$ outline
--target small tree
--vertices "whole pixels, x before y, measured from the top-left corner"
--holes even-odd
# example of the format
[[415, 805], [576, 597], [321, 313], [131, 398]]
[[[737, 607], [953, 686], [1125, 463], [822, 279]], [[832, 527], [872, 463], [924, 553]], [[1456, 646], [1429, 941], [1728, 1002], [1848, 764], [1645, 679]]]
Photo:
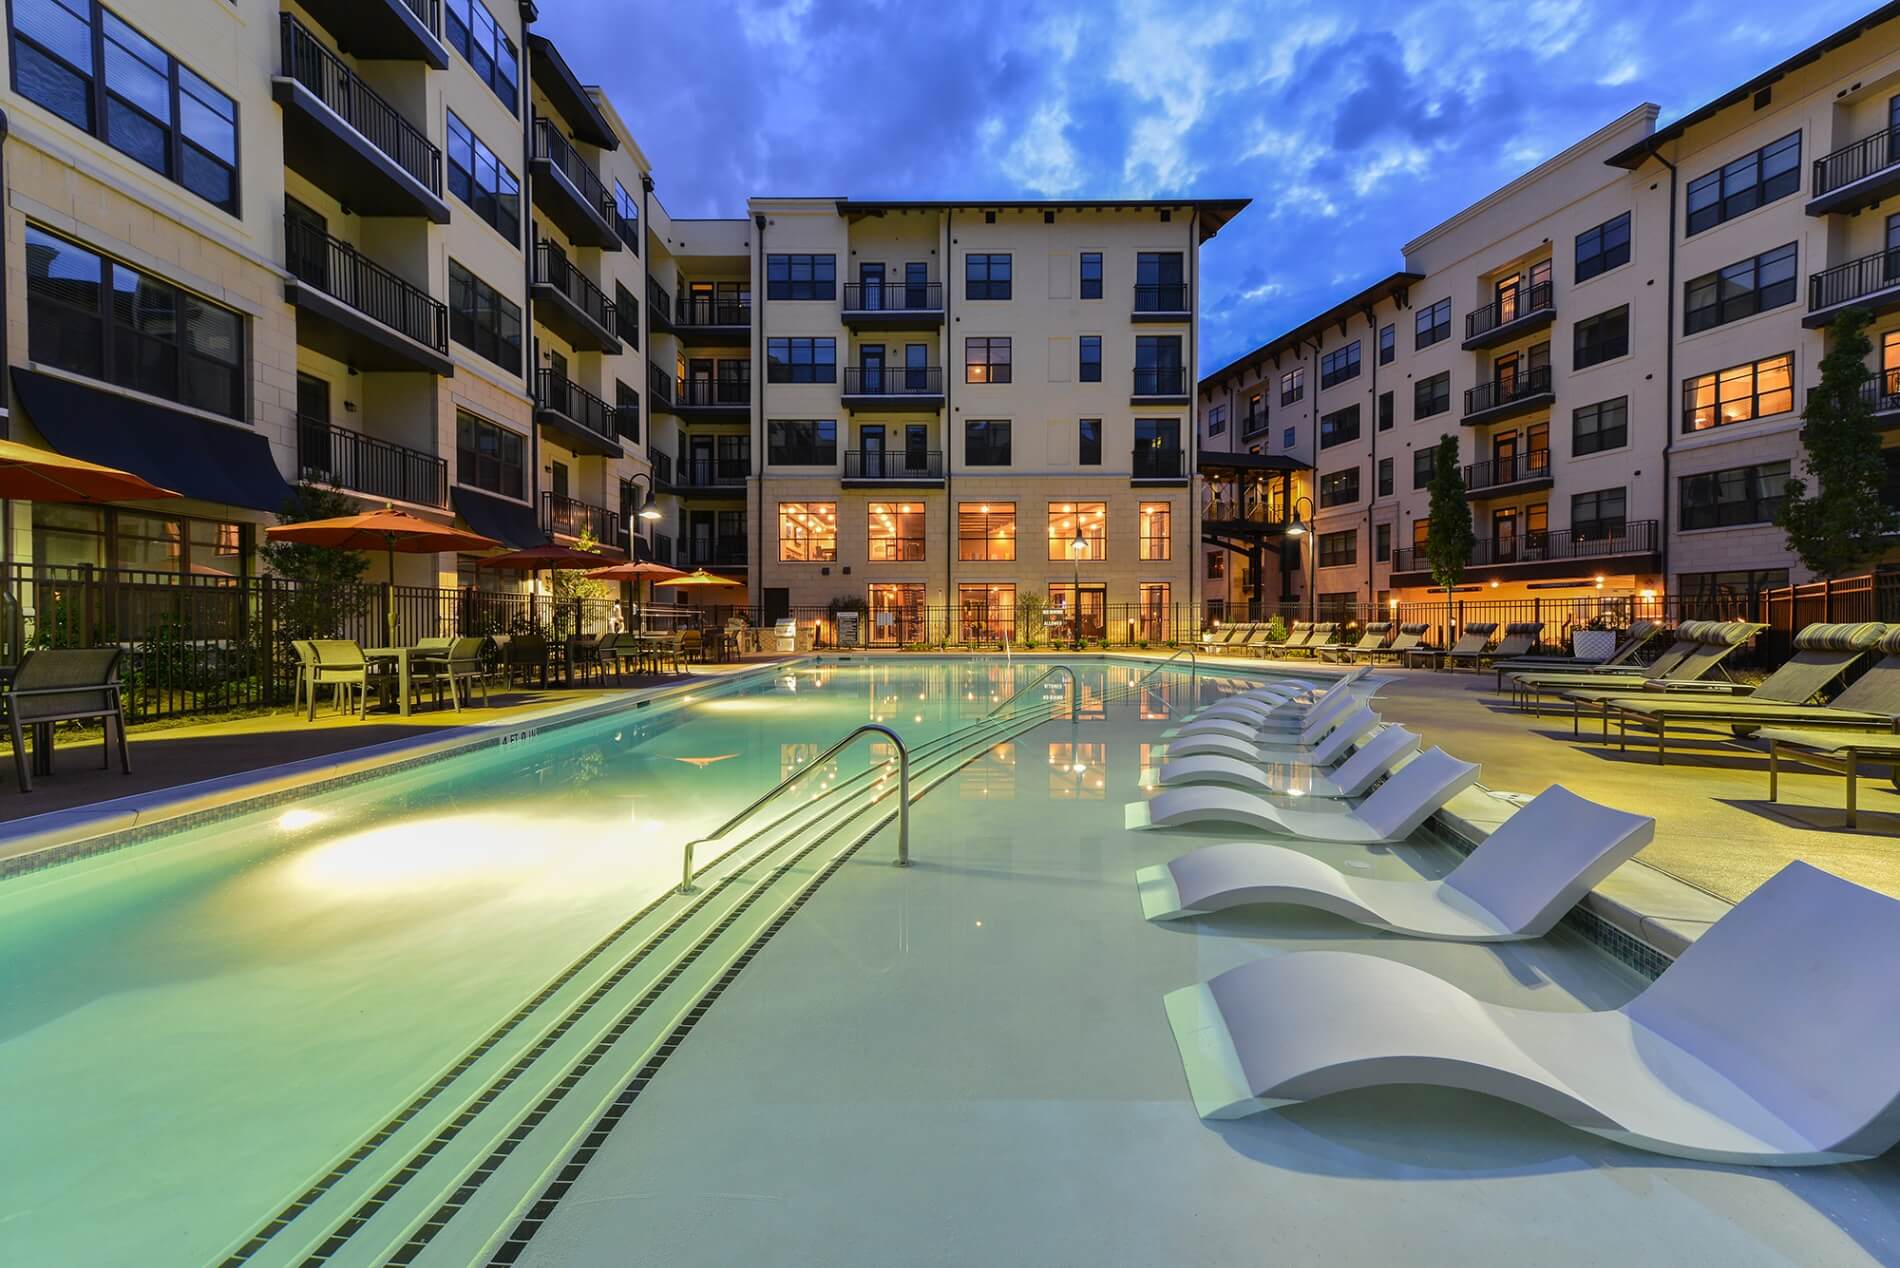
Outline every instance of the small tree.
[[1787, 545], [1817, 577], [1830, 578], [1855, 572], [1875, 562], [1885, 550], [1885, 537], [1900, 527], [1900, 518], [1881, 498], [1885, 468], [1870, 406], [1861, 393], [1870, 373], [1865, 365], [1872, 348], [1865, 331], [1870, 318], [1858, 308], [1839, 315], [1829, 330], [1830, 351], [1822, 358], [1820, 383], [1807, 401], [1802, 432], [1806, 466], [1817, 484], [1811, 497], [1804, 480], [1788, 479], [1775, 523], [1786, 532]]
[[[360, 552], [267, 539], [260, 550], [269, 572], [294, 584], [285, 591], [277, 623], [278, 633], [287, 638], [328, 637], [344, 634], [346, 623], [364, 610], [368, 598], [359, 585], [370, 564], [368, 557]], [[355, 500], [331, 488], [305, 483], [297, 485], [276, 518], [281, 525], [354, 515], [361, 509]]]
[[1434, 582], [1446, 590], [1449, 614], [1452, 591], [1462, 579], [1465, 566], [1475, 543], [1471, 514], [1460, 467], [1458, 440], [1445, 433], [1437, 446], [1429, 489], [1429, 519], [1425, 552], [1430, 563]]
[[[578, 601], [605, 599], [613, 589], [607, 582], [589, 579], [583, 569], [553, 569], [551, 590], [554, 606], [553, 623], [557, 632], [567, 631], [570, 612], [585, 606]], [[599, 546], [589, 531], [584, 527], [574, 544], [574, 549], [588, 553], [599, 554]], [[572, 633], [582, 633], [582, 623], [577, 620]]]
[[1044, 630], [1044, 618], [1047, 607], [1047, 598], [1039, 592], [1025, 590], [1018, 593], [1016, 604], [1016, 619], [1015, 642], [1026, 647], [1039, 646]]

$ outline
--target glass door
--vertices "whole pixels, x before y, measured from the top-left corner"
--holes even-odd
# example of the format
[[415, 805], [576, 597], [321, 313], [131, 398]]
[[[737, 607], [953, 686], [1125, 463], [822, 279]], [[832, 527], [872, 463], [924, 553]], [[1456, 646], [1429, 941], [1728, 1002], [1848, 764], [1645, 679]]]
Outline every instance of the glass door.
[[861, 479], [885, 479], [885, 428], [881, 425], [867, 425], [860, 428]]
[[922, 393], [928, 391], [928, 345], [920, 343], [912, 343], [905, 346], [905, 389], [910, 392]]
[[1516, 273], [1497, 282], [1495, 287], [1496, 325], [1503, 325], [1516, 319], [1519, 314], [1519, 303], [1521, 276]]
[[1492, 563], [1512, 563], [1517, 557], [1518, 512], [1515, 508], [1503, 508], [1493, 512], [1492, 523]]
[[928, 427], [922, 424], [911, 424], [906, 426], [904, 465], [905, 471], [910, 474], [924, 474], [928, 468]]
[[905, 308], [915, 310], [928, 309], [928, 271], [926, 262], [908, 262], [905, 267]]
[[690, 486], [705, 486], [713, 483], [715, 454], [713, 437], [696, 435], [690, 438], [689, 446], [688, 470], [684, 474], [684, 483]]
[[873, 395], [881, 394], [885, 391], [884, 380], [884, 364], [885, 348], [880, 345], [861, 345], [859, 351], [859, 362], [862, 381], [861, 390], [864, 394]]
[[881, 263], [861, 263], [859, 267], [860, 307], [863, 311], [880, 311], [885, 307], [884, 298], [885, 266]]

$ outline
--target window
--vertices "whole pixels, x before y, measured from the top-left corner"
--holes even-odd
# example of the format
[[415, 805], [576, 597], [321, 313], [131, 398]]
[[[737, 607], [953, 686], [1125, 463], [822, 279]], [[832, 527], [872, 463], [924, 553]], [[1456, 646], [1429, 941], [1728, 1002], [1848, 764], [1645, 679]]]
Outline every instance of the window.
[[1168, 502], [1140, 502], [1138, 508], [1138, 558], [1143, 561], [1167, 561], [1171, 559], [1171, 508]]
[[639, 301], [617, 280], [615, 286], [615, 303], [618, 320], [617, 325], [619, 333], [635, 351], [639, 349]]
[[869, 562], [916, 562], [925, 560], [925, 525], [924, 508], [922, 502], [870, 502], [867, 507], [868, 557]]
[[517, 499], [524, 498], [523, 469], [524, 437], [518, 433], [491, 423], [468, 412], [457, 410], [457, 458], [456, 481], [461, 484]]
[[1282, 448], [1289, 450], [1295, 447], [1297, 439], [1297, 431], [1295, 427], [1289, 426], [1283, 429]]
[[1415, 349], [1422, 349], [1449, 338], [1451, 330], [1451, 309], [1449, 297], [1419, 311], [1415, 319]]
[[1573, 495], [1571, 502], [1570, 526], [1573, 537], [1583, 539], [1598, 539], [1622, 536], [1626, 527], [1626, 498], [1624, 488], [1595, 491]]
[[1135, 312], [1183, 312], [1187, 310], [1186, 288], [1184, 284], [1184, 258], [1181, 252], [1137, 252]]
[[617, 179], [613, 182], [613, 194], [615, 206], [615, 226], [617, 235], [625, 246], [631, 251], [638, 255], [640, 239], [640, 217], [639, 204]]
[[1011, 364], [1011, 337], [968, 337], [966, 341], [966, 383], [976, 384], [989, 383], [1008, 383], [1012, 381]]
[[1580, 369], [1626, 355], [1628, 351], [1628, 306], [1626, 305], [1577, 322], [1574, 328], [1574, 347], [1573, 368]]
[[1087, 549], [1079, 556], [1082, 561], [1101, 561], [1107, 558], [1106, 502], [1059, 503], [1051, 501], [1048, 505], [1048, 560], [1074, 562], [1078, 557], [1074, 547], [1074, 539], [1079, 528]]
[[768, 460], [772, 465], [797, 466], [822, 466], [835, 464], [837, 435], [835, 420], [772, 420], [767, 423]]
[[1694, 432], [1792, 411], [1794, 404], [1792, 382], [1792, 354], [1783, 354], [1685, 380], [1682, 430]]
[[1317, 567], [1335, 567], [1356, 564], [1357, 529], [1318, 534]]
[[836, 298], [836, 257], [831, 254], [770, 254], [767, 259], [767, 276], [766, 299], [771, 300], [832, 300]]
[[1380, 394], [1377, 400], [1377, 430], [1381, 431], [1390, 430], [1394, 425], [1395, 404], [1393, 392], [1389, 391]]
[[961, 503], [958, 514], [959, 559], [966, 561], [1014, 561], [1016, 557], [1016, 505], [1012, 503]]
[[830, 383], [836, 381], [836, 362], [835, 339], [831, 337], [773, 337], [768, 339], [768, 383]]
[[1304, 367], [1297, 367], [1280, 375], [1280, 403], [1284, 406], [1302, 399], [1304, 394]]
[[1011, 424], [1006, 420], [968, 420], [965, 424], [965, 465], [970, 466], [1008, 466], [1011, 462]]
[[1360, 432], [1359, 408], [1356, 404], [1321, 417], [1319, 428], [1319, 446], [1322, 450], [1358, 439]]
[[232, 311], [30, 224], [26, 226], [28, 357], [37, 362], [242, 421], [247, 415], [247, 364], [243, 318]]
[[1380, 497], [1392, 495], [1394, 491], [1394, 459], [1390, 457], [1378, 459], [1376, 486], [1376, 496]]
[[1434, 475], [1436, 447], [1427, 446], [1413, 451], [1413, 463], [1414, 467], [1412, 488], [1416, 490], [1428, 487]]
[[1630, 212], [1625, 212], [1576, 236], [1574, 281], [1580, 283], [1628, 262], [1630, 258]]
[[1375, 526], [1375, 562], [1387, 562], [1391, 559], [1392, 545], [1392, 525], [1388, 523], [1382, 523]]
[[1217, 580], [1225, 577], [1225, 550], [1213, 550], [1206, 552], [1206, 566], [1205, 577], [1210, 580]]
[[617, 435], [635, 443], [640, 440], [640, 409], [638, 392], [625, 383], [616, 380], [616, 400], [615, 426]]
[[1016, 628], [1016, 587], [1012, 584], [985, 583], [981, 584], [959, 584], [958, 589], [959, 611], [959, 638], [966, 643], [990, 640], [1003, 640], [1013, 636]]
[[1011, 255], [1006, 254], [970, 254], [965, 257], [966, 300], [1011, 300]]
[[108, 10], [85, 0], [12, 0], [14, 90], [225, 211], [238, 214], [237, 104]]
[[444, 8], [446, 30], [450, 43], [469, 63], [479, 78], [506, 103], [511, 113], [516, 111], [518, 72], [516, 47], [480, 0], [446, 0]]
[[1098, 252], [1085, 252], [1080, 254], [1080, 298], [1086, 300], [1103, 298], [1103, 255]]
[[1243, 421], [1243, 436], [1252, 436], [1266, 430], [1269, 421], [1268, 408], [1265, 406], [1263, 392], [1253, 392], [1248, 399], [1247, 413]]
[[1151, 396], [1184, 395], [1188, 390], [1182, 360], [1182, 341], [1180, 336], [1153, 336], [1144, 335], [1136, 337], [1136, 355], [1133, 394]]
[[1794, 302], [1796, 295], [1796, 244], [1790, 243], [1685, 283], [1684, 310], [1684, 335], [1692, 334]]
[[1450, 408], [1451, 395], [1450, 388], [1450, 375], [1448, 371], [1415, 382], [1414, 420], [1421, 419], [1447, 412]]
[[451, 258], [449, 262], [449, 309], [451, 338], [512, 373], [521, 372], [521, 311], [519, 307]]
[[1101, 419], [1085, 418], [1078, 421], [1078, 464], [1085, 466], [1099, 466], [1101, 462]]
[[837, 507], [835, 502], [780, 502], [779, 507], [779, 560], [783, 562], [835, 562], [837, 555]]
[[1796, 191], [1800, 184], [1800, 135], [1797, 131], [1691, 181], [1687, 188], [1687, 216], [1686, 235], [1694, 235]]
[[1227, 408], [1225, 404], [1211, 406], [1207, 419], [1207, 431], [1210, 436], [1224, 433], [1227, 425]]
[[449, 189], [460, 199], [512, 243], [519, 243], [520, 221], [519, 183], [515, 176], [454, 112], [450, 111], [447, 117], [448, 138], [447, 157]]
[[1677, 593], [1683, 618], [1722, 619], [1732, 615], [1738, 609], [1751, 613], [1759, 610], [1759, 599], [1764, 590], [1786, 587], [1790, 582], [1787, 568], [1775, 568], [1678, 574]]
[[1359, 376], [1361, 365], [1361, 341], [1355, 340], [1343, 348], [1323, 354], [1320, 361], [1320, 388], [1325, 389]]
[[1574, 411], [1572, 453], [1578, 456], [1621, 448], [1627, 443], [1627, 397], [1620, 397], [1579, 408]]
[[1396, 327], [1392, 323], [1379, 328], [1378, 337], [1378, 363], [1382, 365], [1389, 364], [1396, 358]]
[[1321, 475], [1318, 482], [1319, 506], [1325, 508], [1356, 503], [1360, 497], [1360, 470], [1355, 467]]
[[1102, 375], [1102, 338], [1097, 335], [1082, 335], [1078, 339], [1079, 357], [1078, 378], [1080, 382], [1100, 382]]
[[1779, 509], [1790, 474], [1790, 465], [1786, 460], [1682, 477], [1680, 481], [1680, 529], [1689, 530], [1772, 522]]

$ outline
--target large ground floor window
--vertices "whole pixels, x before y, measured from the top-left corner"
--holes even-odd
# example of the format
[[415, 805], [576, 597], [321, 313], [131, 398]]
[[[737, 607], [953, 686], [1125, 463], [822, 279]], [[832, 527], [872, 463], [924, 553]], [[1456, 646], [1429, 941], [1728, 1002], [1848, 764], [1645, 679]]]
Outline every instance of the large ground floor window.
[[135, 570], [161, 577], [242, 577], [250, 572], [252, 526], [242, 523], [164, 515], [106, 507], [37, 503], [33, 507], [33, 561], [40, 567]]
[[[1062, 583], [1049, 586], [1047, 615], [1051, 618], [1049, 629], [1051, 638], [1061, 641], [1073, 641], [1077, 636], [1077, 595], [1074, 583]], [[1084, 584], [1080, 587], [1079, 636], [1084, 639], [1102, 639], [1106, 637], [1107, 606], [1105, 584]]]
[[1016, 588], [1014, 584], [960, 584], [958, 588], [959, 625], [958, 639], [966, 643], [1015, 640]]
[[879, 583], [868, 587], [869, 623], [868, 642], [874, 645], [900, 646], [924, 642], [925, 587], [920, 583]]
[[1169, 583], [1140, 583], [1136, 619], [1138, 641], [1165, 642], [1174, 637], [1175, 624], [1171, 598], [1171, 587]]

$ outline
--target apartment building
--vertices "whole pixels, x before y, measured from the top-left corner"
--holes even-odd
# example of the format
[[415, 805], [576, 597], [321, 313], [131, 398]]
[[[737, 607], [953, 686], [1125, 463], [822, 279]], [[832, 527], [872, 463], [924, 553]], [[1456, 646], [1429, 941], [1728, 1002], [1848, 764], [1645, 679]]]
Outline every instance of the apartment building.
[[[1818, 379], [1828, 321], [1854, 305], [1875, 315], [1871, 401], [1882, 421], [1900, 421], [1900, 217], [1900, 145], [1900, 6], [1888, 5], [1660, 130], [1655, 106], [1642, 105], [1402, 247], [1403, 268], [1203, 379], [1199, 403], [1208, 594], [1227, 612], [1298, 599], [1338, 611], [1424, 597], [1432, 583], [1425, 554], [1431, 451], [1444, 435], [1456, 436], [1477, 536], [1463, 588], [1497, 598], [1746, 594], [1805, 575], [1772, 522], [1786, 479], [1801, 475], [1801, 403]], [[1311, 535], [1287, 535], [1296, 515]]]

